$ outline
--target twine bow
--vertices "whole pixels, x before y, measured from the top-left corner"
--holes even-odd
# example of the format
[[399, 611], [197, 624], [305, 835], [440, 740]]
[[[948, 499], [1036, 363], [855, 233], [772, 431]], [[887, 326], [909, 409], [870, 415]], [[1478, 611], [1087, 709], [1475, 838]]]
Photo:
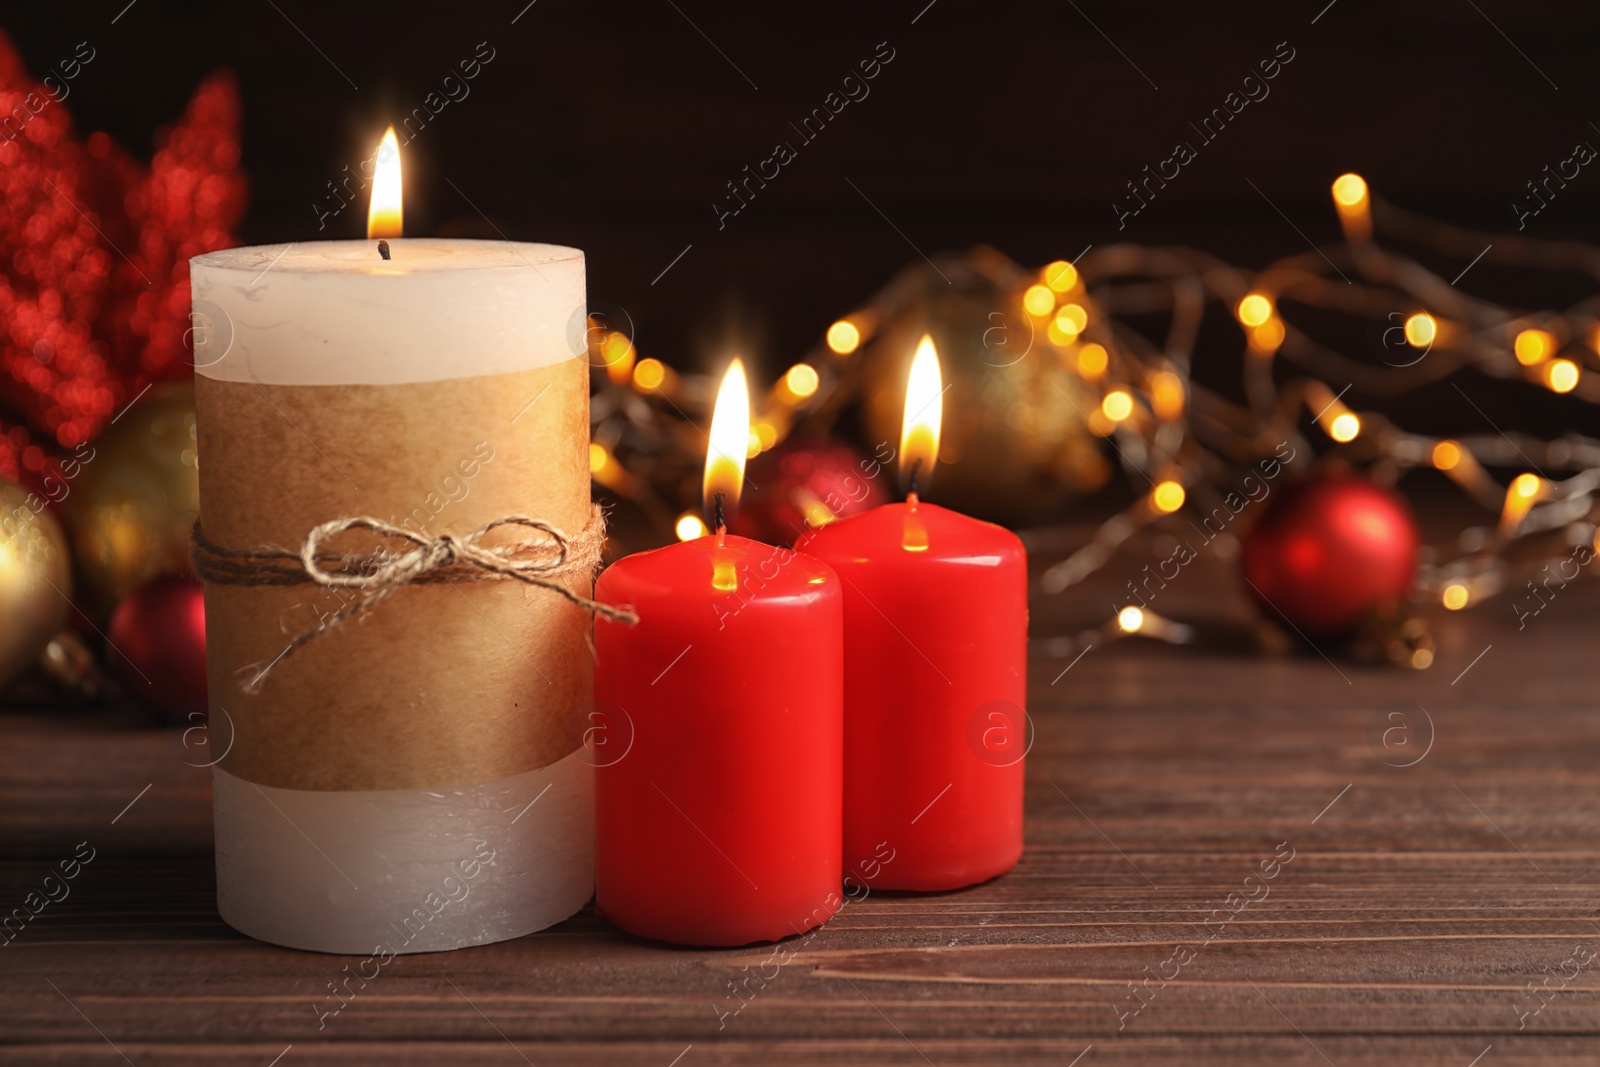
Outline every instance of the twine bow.
[[[369, 516], [346, 517], [321, 524], [309, 531], [298, 553], [270, 545], [251, 552], [224, 548], [205, 539], [198, 521], [193, 534], [195, 568], [202, 579], [215, 584], [257, 586], [314, 583], [325, 587], [355, 590], [362, 594], [290, 641], [271, 661], [253, 669], [240, 685], [244, 693], [258, 693], [271, 671], [305, 645], [366, 612], [406, 585], [513, 579], [549, 590], [596, 615], [628, 624], [638, 623], [638, 616], [630, 610], [598, 602], [573, 592], [562, 579], [582, 571], [592, 574], [599, 562], [604, 536], [604, 515], [595, 505], [588, 526], [575, 537], [542, 520], [516, 514], [496, 519], [468, 534], [431, 536]], [[398, 553], [387, 546], [365, 556], [327, 551], [324, 544], [353, 529], [367, 529], [381, 537], [410, 542], [411, 547]], [[494, 530], [507, 526], [523, 526], [539, 532], [543, 538], [486, 548], [480, 542]]]

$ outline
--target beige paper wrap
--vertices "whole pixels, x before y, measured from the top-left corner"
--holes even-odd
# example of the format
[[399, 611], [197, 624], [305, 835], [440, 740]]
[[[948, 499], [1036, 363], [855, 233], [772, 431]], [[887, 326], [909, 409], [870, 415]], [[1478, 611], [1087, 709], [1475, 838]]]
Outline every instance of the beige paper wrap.
[[[591, 675], [586, 613], [561, 597], [511, 581], [411, 585], [362, 618], [322, 636], [273, 669], [258, 698], [238, 692], [239, 671], [277, 656], [287, 641], [357, 594], [308, 584], [285, 587], [208, 586], [206, 596], [212, 700], [227, 708], [237, 728], [233, 746], [222, 766], [238, 777], [279, 787], [328, 790], [409, 788], [485, 781], [548, 765], [573, 750], [573, 717], [588, 698]], [[314, 526], [334, 518], [367, 515], [437, 534], [466, 534], [505, 514], [530, 514], [574, 534], [589, 520], [587, 363], [581, 358], [510, 374], [401, 385], [267, 386], [199, 378], [197, 385], [202, 521], [211, 542], [241, 549], [269, 543], [296, 549]], [[353, 531], [336, 547], [363, 554], [374, 547], [371, 535]], [[587, 596], [591, 583], [573, 581], [572, 589]]]

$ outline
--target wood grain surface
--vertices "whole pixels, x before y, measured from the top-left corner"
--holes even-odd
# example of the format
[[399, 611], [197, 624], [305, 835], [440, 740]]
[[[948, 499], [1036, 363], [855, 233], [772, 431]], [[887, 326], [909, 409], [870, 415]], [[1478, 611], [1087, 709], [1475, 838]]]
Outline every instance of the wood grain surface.
[[[221, 923], [214, 909], [208, 777], [199, 755], [135, 710], [76, 713], [13, 710], [0, 715], [0, 905], [15, 907], [83, 840], [97, 856], [0, 954], [0, 1064], [643, 1064], [1156, 1064], [1592, 1064], [1600, 1060], [1600, 788], [1593, 618], [1600, 588], [1574, 585], [1519, 632], [1506, 604], [1433, 620], [1441, 648], [1433, 670], [1404, 674], [1305, 651], [1275, 658], [1217, 648], [1174, 648], [1138, 639], [1099, 644], [1074, 665], [1041, 656], [1030, 664], [1035, 744], [1028, 759], [1027, 852], [1015, 871], [982, 887], [934, 895], [870, 894], [810, 938], [785, 943], [794, 959], [776, 968], [770, 946], [704, 952], [640, 942], [586, 912], [554, 929], [505, 944], [394, 960], [320, 1027], [317, 1009], [352, 959], [286, 950], [244, 939]], [[1156, 607], [1219, 631], [1248, 617], [1222, 566], [1204, 561]], [[1100, 618], [1110, 585], [1034, 604], [1035, 641]]]

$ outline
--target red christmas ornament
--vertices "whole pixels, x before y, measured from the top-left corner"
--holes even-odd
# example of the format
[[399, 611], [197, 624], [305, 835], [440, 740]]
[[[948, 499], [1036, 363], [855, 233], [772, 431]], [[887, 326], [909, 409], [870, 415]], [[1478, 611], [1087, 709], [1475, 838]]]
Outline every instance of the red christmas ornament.
[[107, 663], [129, 692], [147, 704], [170, 713], [197, 702], [203, 707], [206, 697], [206, 649], [205, 614], [201, 583], [184, 577], [160, 577], [139, 588], [118, 606], [109, 624]]
[[1320, 474], [1282, 490], [1242, 540], [1242, 571], [1267, 616], [1286, 619], [1307, 636], [1338, 636], [1352, 631], [1367, 613], [1403, 598], [1412, 584], [1419, 533], [1406, 505], [1396, 494], [1354, 474]]
[[242, 216], [246, 188], [239, 164], [237, 92], [231, 74], [215, 74], [200, 86], [180, 122], [157, 134], [155, 155], [147, 170], [99, 132], [79, 142], [66, 105], [27, 72], [8, 38], [0, 32], [0, 116], [10, 116], [0, 133], [0, 405], [22, 418], [0, 424], [0, 475], [36, 484], [53, 470], [49, 450], [90, 440], [109, 419], [149, 383], [190, 374], [188, 257], [234, 244], [231, 229]]
[[792, 438], [755, 458], [748, 467], [748, 489], [734, 524], [736, 532], [775, 545], [790, 545], [811, 526], [868, 510], [889, 499], [885, 483], [896, 476], [894, 468], [866, 458], [849, 445], [813, 437]]

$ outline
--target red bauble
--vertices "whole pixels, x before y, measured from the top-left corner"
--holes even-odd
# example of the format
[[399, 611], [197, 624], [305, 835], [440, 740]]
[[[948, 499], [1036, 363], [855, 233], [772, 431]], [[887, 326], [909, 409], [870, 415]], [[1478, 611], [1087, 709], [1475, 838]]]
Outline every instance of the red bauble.
[[1281, 616], [1307, 636], [1336, 636], [1351, 632], [1368, 612], [1405, 597], [1413, 578], [1418, 541], [1417, 528], [1403, 499], [1357, 475], [1324, 473], [1285, 488], [1269, 502], [1258, 522], [1243, 538], [1241, 558], [1243, 573], [1268, 617], [1278, 620]]
[[187, 578], [171, 576], [154, 579], [124, 599], [115, 611], [109, 624], [107, 661], [130, 694], [152, 706], [170, 713], [197, 702], [203, 707], [206, 697], [206, 654], [205, 615], [201, 583]]
[[895, 468], [866, 458], [850, 445], [804, 435], [789, 440], [755, 458], [748, 467], [747, 489], [733, 526], [734, 532], [774, 545], [790, 545], [820, 519], [844, 517], [868, 510], [888, 500], [887, 482], [895, 477]]

